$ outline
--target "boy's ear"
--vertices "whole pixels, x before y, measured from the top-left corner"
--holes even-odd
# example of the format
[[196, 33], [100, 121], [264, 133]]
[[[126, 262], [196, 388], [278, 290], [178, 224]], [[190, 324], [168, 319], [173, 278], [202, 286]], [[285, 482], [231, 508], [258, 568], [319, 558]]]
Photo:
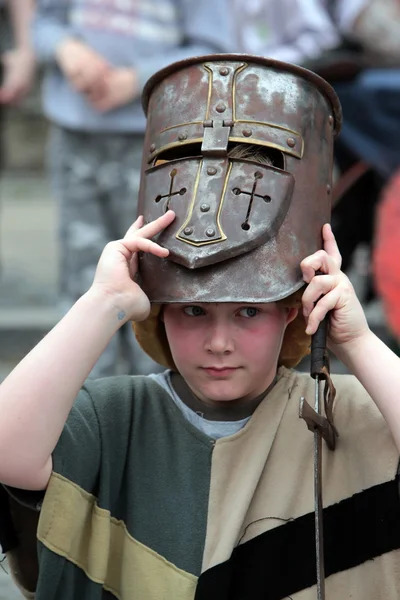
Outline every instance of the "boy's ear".
[[288, 309], [286, 324], [288, 325], [297, 317], [299, 310], [298, 308], [293, 307]]

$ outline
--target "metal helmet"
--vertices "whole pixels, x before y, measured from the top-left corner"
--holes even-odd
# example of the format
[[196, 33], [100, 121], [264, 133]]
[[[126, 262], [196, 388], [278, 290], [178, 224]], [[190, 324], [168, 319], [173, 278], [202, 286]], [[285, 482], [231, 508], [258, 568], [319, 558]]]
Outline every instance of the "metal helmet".
[[330, 219], [333, 142], [341, 123], [340, 104], [333, 89], [317, 75], [300, 67], [265, 58], [245, 55], [215, 55], [189, 59], [173, 64], [154, 75], [145, 87], [142, 99], [147, 120], [142, 177], [139, 198], [139, 212], [149, 222], [171, 207], [177, 218], [158, 238], [158, 242], [170, 250], [168, 258], [162, 261], [148, 254], [142, 256], [140, 263], [141, 284], [152, 302], [271, 302], [287, 297], [304, 285], [299, 265], [301, 260], [321, 247], [321, 227]]
[[[147, 254], [140, 255], [139, 268], [141, 286], [153, 304], [181, 302], [272, 302], [288, 298], [304, 285], [300, 267], [301, 260], [322, 247], [321, 226], [330, 220], [333, 150], [334, 139], [340, 129], [341, 111], [339, 100], [330, 85], [314, 73], [300, 67], [261, 57], [238, 54], [224, 54], [190, 58], [173, 64], [153, 75], [144, 88], [143, 103], [147, 121], [138, 211], [150, 222], [170, 208], [177, 214], [174, 222], [158, 236], [157, 242], [170, 250], [166, 260]], [[138, 338], [143, 337], [135, 325]]]

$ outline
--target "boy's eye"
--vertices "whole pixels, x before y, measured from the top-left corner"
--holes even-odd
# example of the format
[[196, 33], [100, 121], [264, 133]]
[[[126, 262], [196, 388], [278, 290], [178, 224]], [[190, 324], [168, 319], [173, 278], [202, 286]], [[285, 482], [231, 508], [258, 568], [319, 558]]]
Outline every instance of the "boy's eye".
[[199, 306], [193, 305], [195, 306], [188, 306], [183, 308], [184, 313], [189, 316], [193, 316], [195, 317], [200, 316], [205, 314], [205, 311]]
[[260, 312], [258, 308], [250, 307], [247, 307], [240, 309], [239, 313], [241, 317], [242, 316], [248, 318], [254, 317]]

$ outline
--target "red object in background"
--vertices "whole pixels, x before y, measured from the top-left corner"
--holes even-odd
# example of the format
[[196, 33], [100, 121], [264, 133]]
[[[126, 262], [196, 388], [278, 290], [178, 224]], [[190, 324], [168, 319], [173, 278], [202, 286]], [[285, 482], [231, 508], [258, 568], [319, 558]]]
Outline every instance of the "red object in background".
[[385, 314], [388, 324], [396, 338], [400, 340], [400, 170], [392, 178], [384, 189], [382, 198], [377, 210], [376, 221], [375, 239], [373, 255], [373, 269], [376, 288], [383, 301]]

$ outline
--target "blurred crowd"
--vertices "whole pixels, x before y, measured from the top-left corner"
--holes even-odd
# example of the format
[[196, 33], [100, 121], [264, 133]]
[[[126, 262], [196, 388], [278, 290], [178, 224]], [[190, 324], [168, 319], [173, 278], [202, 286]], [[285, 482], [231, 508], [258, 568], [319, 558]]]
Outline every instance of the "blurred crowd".
[[[43, 115], [51, 123], [47, 171], [58, 213], [59, 273], [59, 298], [65, 311], [89, 288], [100, 253], [107, 242], [121, 237], [135, 218], [145, 123], [140, 98], [146, 79], [169, 63], [195, 55], [239, 52], [260, 55], [302, 65], [320, 74], [333, 85], [342, 103], [344, 123], [336, 148], [332, 223], [343, 257], [343, 268], [348, 271], [356, 248], [363, 243], [370, 247], [370, 283], [365, 302], [379, 295], [394, 337], [400, 341], [400, 262], [397, 258], [400, 219], [400, 0], [217, 0], [0, 0], [0, 130], [9, 106], [20, 106], [38, 77], [41, 82]], [[125, 368], [127, 372], [148, 373], [159, 369], [138, 347], [129, 328], [122, 328], [95, 366], [92, 376], [107, 376]]]

